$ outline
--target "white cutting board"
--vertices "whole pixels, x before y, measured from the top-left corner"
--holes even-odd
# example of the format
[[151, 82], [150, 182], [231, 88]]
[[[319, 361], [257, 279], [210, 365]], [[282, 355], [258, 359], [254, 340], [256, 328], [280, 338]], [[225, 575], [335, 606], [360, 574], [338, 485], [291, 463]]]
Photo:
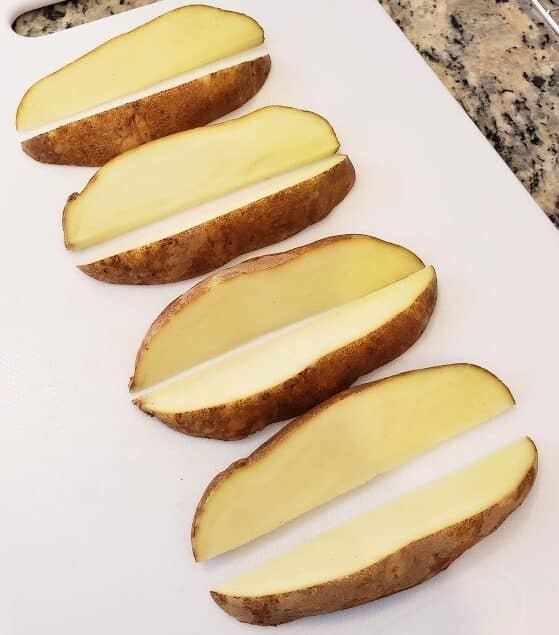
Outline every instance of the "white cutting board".
[[556, 620], [559, 506], [559, 436], [557, 419], [559, 234], [377, 3], [372, 0], [258, 2], [254, 0], [220, 0], [219, 5], [250, 13], [264, 26], [274, 68], [263, 90], [240, 113], [274, 102], [322, 112], [332, 123], [358, 172], [357, 186], [327, 220], [262, 253], [287, 249], [334, 233], [365, 232], [406, 245], [438, 269], [441, 299], [426, 333], [408, 353], [366, 379], [426, 365], [464, 360], [481, 363], [501, 376], [514, 392], [519, 406], [502, 418], [464, 436], [236, 553], [202, 565], [193, 563], [188, 536], [193, 510], [206, 484], [216, 472], [255, 448], [279, 426], [239, 442], [229, 443], [186, 437], [143, 415], [128, 402], [127, 385], [137, 347], [149, 323], [170, 300], [188, 288], [190, 283], [144, 288], [109, 286], [89, 279], [74, 268], [62, 245], [61, 210], [67, 194], [82, 188], [92, 170], [39, 165], [20, 152], [12, 121], [20, 95], [32, 81], [109, 38], [182, 3], [166, 1], [46, 37], [27, 40], [10, 32], [10, 18], [35, 3], [3, 2], [1, 41], [5, 80], [0, 101], [2, 186], [0, 405], [0, 635], [240, 634], [259, 630], [236, 622], [216, 607], [207, 592], [213, 584], [388, 498], [434, 478], [521, 435], [531, 434], [540, 449], [541, 469], [533, 494], [500, 530], [427, 584], [370, 605], [279, 627], [287, 635], [370, 635], [449, 634], [478, 635], [550, 633]]

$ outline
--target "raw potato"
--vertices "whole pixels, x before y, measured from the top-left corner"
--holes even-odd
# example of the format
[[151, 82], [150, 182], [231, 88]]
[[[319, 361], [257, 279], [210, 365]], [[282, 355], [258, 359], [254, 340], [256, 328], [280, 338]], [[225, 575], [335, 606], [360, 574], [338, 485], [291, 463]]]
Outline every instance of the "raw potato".
[[36, 160], [45, 163], [84, 166], [100, 166], [122, 153], [148, 142], [178, 132], [205, 125], [238, 108], [254, 96], [263, 85], [269, 73], [271, 65], [270, 57], [266, 55], [210, 74], [186, 83], [63, 125], [22, 142], [23, 151]]
[[493, 374], [477, 366], [466, 364], [456, 364], [412, 371], [353, 388], [337, 395], [286, 426], [249, 456], [236, 462], [215, 477], [206, 490], [197, 508], [192, 525], [192, 548], [196, 560], [206, 560], [242, 545], [268, 532], [391, 469], [443, 441], [491, 419], [515, 404], [509, 389]]
[[423, 268], [423, 263], [416, 255], [404, 248], [369, 236], [351, 234], [326, 238], [286, 252], [258, 257], [212, 275], [176, 299], [157, 317], [144, 338], [137, 355], [131, 390], [143, 390], [195, 365], [219, 355], [263, 334], [360, 297], [405, 277]]
[[246, 15], [202, 5], [192, 5], [170, 11], [131, 31], [109, 40], [95, 49], [35, 83], [24, 95], [17, 110], [16, 125], [18, 130], [27, 130], [57, 121], [118, 98], [152, 86], [165, 80], [259, 45], [265, 40], [263, 31], [256, 21]]
[[436, 301], [436, 277], [433, 267], [426, 267], [404, 279], [273, 334], [230, 353], [204, 366], [195, 368], [185, 376], [153, 390], [134, 401], [141, 409], [180, 431], [195, 435], [221, 439], [241, 438], [267, 425], [302, 413], [353, 383], [358, 377], [394, 359], [410, 347], [419, 337], [427, 325]]
[[525, 437], [470, 465], [362, 515], [240, 576], [211, 592], [213, 598], [222, 609], [240, 621], [264, 625], [274, 625], [305, 617], [357, 606], [417, 585], [444, 570], [465, 551], [491, 533], [523, 502], [530, 490], [537, 473], [537, 451], [532, 441]]
[[280, 179], [284, 189], [266, 191], [270, 186], [266, 181], [261, 190], [263, 196], [224, 213], [224, 208], [216, 208], [214, 216], [177, 233], [79, 267], [87, 275], [104, 282], [118, 284], [157, 284], [180, 281], [206, 273], [243, 254], [285, 239], [327, 216], [338, 203], [347, 195], [355, 180], [355, 171], [348, 157], [336, 155], [289, 173]]
[[136, 148], [117, 157], [98, 170], [82, 192], [71, 196], [64, 210], [63, 223], [66, 247], [76, 250], [83, 249], [176, 213], [196, 206], [257, 182], [335, 154], [340, 145], [330, 124], [318, 114], [287, 107], [269, 106], [233, 120], [175, 134]]

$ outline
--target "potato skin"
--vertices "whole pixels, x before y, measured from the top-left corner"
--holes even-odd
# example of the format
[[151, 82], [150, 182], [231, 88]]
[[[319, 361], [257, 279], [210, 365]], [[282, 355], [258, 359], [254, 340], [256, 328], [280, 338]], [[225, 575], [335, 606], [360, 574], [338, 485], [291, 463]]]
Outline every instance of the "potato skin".
[[97, 167], [102, 165], [121, 153], [153, 140], [178, 132], [204, 125], [238, 108], [254, 96], [264, 84], [271, 67], [270, 55], [266, 55], [207, 75], [192, 81], [56, 128], [22, 142], [22, 150], [34, 159], [44, 163]]
[[180, 281], [206, 273], [245, 253], [267, 246], [285, 239], [321, 220], [345, 197], [355, 182], [355, 170], [348, 157], [328, 170], [296, 185], [254, 202], [215, 219], [152, 243], [79, 267], [86, 274], [100, 281], [116, 284], [157, 284]]
[[[197, 543], [197, 536], [200, 519], [204, 516], [206, 504], [215, 489], [219, 488], [223, 482], [228, 480], [237, 471], [242, 469], [246, 466], [258, 461], [284, 442], [287, 437], [296, 433], [298, 429], [307, 425], [312, 425], [313, 419], [323, 411], [328, 409], [338, 402], [365, 390], [369, 390], [372, 386], [390, 382], [405, 375], [420, 373], [426, 369], [415, 369], [363, 384], [350, 388], [333, 396], [287, 424], [271, 437], [258, 447], [248, 456], [235, 461], [215, 476], [207, 486], [195, 510], [191, 530], [191, 542], [194, 559], [198, 562]], [[448, 366], [460, 366], [465, 365], [476, 368], [490, 376], [498, 379], [494, 374], [482, 367], [472, 364], [448, 364]], [[509, 393], [512, 404], [516, 403], [513, 395], [510, 390], [503, 384]]]
[[241, 622], [262, 625], [275, 625], [314, 615], [326, 613], [361, 605], [417, 585], [443, 571], [464, 552], [497, 529], [504, 521], [524, 500], [532, 487], [537, 471], [537, 461], [516, 489], [497, 504], [467, 519], [412, 543], [372, 565], [345, 577], [301, 590], [259, 597], [240, 597], [230, 596], [211, 591], [212, 598], [226, 612]]
[[393, 360], [407, 350], [419, 337], [426, 327], [436, 303], [437, 286], [435, 277], [431, 283], [409, 308], [378, 329], [355, 341], [322, 357], [313, 365], [273, 388], [237, 401], [197, 411], [177, 413], [162, 413], [151, 410], [140, 397], [132, 402], [146, 413], [154, 416], [172, 428], [187, 434], [223, 440], [231, 440], [243, 438], [263, 428], [269, 424], [299, 415], [351, 385], [357, 378]]

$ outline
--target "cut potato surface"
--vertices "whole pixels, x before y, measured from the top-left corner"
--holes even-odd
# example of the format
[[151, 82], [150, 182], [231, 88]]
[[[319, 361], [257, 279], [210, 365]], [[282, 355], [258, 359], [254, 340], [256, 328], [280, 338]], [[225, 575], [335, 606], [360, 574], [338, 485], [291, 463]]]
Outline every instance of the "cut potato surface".
[[283, 253], [256, 258], [211, 276], [172, 302], [158, 317], [148, 331], [138, 352], [131, 390], [142, 390], [191, 367], [234, 348], [258, 336], [368, 294], [423, 268], [421, 260], [405, 248], [366, 235], [344, 235], [327, 238]]
[[103, 282], [119, 284], [158, 284], [190, 278], [212, 270], [240, 255], [285, 239], [327, 216], [348, 193], [355, 181], [355, 171], [348, 156], [334, 155], [270, 179], [190, 211], [185, 219], [176, 219], [184, 227], [181, 231], [80, 266], [83, 272]]
[[187, 375], [153, 390], [133, 401], [143, 410], [175, 428], [191, 434], [225, 439], [240, 438], [269, 424], [301, 413], [351, 384], [360, 376], [395, 358], [412, 345], [424, 330], [434, 307], [436, 296], [436, 277], [433, 267], [427, 267], [402, 280], [289, 327], [191, 370]]
[[81, 57], [35, 83], [22, 98], [17, 114], [16, 123], [18, 130], [28, 130], [50, 123], [148, 87], [186, 72], [261, 44], [264, 39], [263, 31], [256, 21], [246, 15], [202, 5], [191, 5], [168, 12], [133, 30], [110, 40]]
[[416, 585], [445, 569], [466, 550], [495, 530], [523, 501], [532, 486], [537, 470], [537, 451], [532, 441], [526, 437], [468, 466], [377, 508], [342, 525], [281, 556], [237, 577], [212, 592], [213, 599], [227, 612], [241, 621], [258, 624], [277, 624], [308, 616], [356, 606]]
[[441, 442], [488, 420], [515, 404], [509, 389], [489, 371], [469, 364], [456, 364], [413, 371], [347, 390], [290, 423], [251, 455], [234, 463], [213, 480], [200, 501], [192, 524], [192, 547], [196, 560], [205, 560], [240, 546], [356, 487]]
[[23, 151], [36, 160], [44, 163], [86, 166], [100, 166], [122, 153], [153, 140], [182, 131], [205, 125], [238, 108], [255, 95], [265, 82], [271, 67], [270, 57], [266, 55], [212, 73], [182, 84], [65, 124], [21, 142]]
[[336, 153], [339, 143], [329, 123], [317, 114], [288, 107], [270, 106], [236, 119], [172, 135], [139, 147], [115, 158], [100, 169], [81, 193], [71, 196], [65, 208], [63, 222], [66, 246], [71, 249], [82, 249], [249, 185]]

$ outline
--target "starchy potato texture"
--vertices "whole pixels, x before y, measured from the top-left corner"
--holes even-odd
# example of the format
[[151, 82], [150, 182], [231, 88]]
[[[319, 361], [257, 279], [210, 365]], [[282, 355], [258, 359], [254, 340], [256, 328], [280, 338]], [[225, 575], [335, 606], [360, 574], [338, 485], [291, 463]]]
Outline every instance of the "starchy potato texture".
[[270, 531], [391, 469], [443, 441], [491, 419], [515, 404], [509, 389], [496, 377], [485, 369], [469, 364], [455, 364], [412, 371], [353, 388], [337, 395], [286, 426], [249, 456], [236, 462], [215, 477], [206, 490], [197, 508], [192, 525], [192, 547], [196, 560], [205, 560], [240, 546]]
[[259, 45], [265, 40], [263, 31], [256, 21], [246, 15], [202, 5], [190, 5], [170, 11], [135, 29], [110, 40], [51, 74], [41, 79], [28, 89], [20, 103], [16, 119], [17, 129], [25, 131], [55, 122], [118, 98], [150, 87], [162, 81]]
[[335, 154], [340, 146], [330, 123], [317, 114], [288, 107], [269, 106], [239, 118], [171, 135], [136, 148], [117, 157], [100, 168], [81, 193], [72, 195], [64, 209], [63, 224], [66, 245], [70, 249], [77, 250], [92, 246], [119, 235], [277, 175]]
[[525, 437], [470, 465], [412, 492], [393, 500], [235, 578], [211, 592], [213, 598], [222, 609], [242, 622], [265, 625], [275, 625], [304, 617], [353, 607], [407, 589], [424, 581], [444, 570], [465, 551], [494, 531], [524, 501], [537, 475], [537, 451], [532, 441]]
[[65, 124], [30, 138], [22, 142], [22, 149], [35, 160], [45, 163], [84, 166], [100, 166], [122, 153], [149, 142], [171, 134], [205, 125], [238, 108], [254, 96], [260, 89], [268, 76], [271, 65], [270, 57], [266, 55], [212, 73], [191, 81]]
[[241, 438], [267, 425], [302, 413], [353, 383], [357, 378], [399, 356], [417, 340], [427, 325], [436, 301], [436, 277], [433, 267], [427, 267], [395, 283], [278, 331], [202, 366], [194, 368], [184, 376], [147, 392], [133, 401], [143, 410], [176, 429], [193, 435], [224, 439]]
[[260, 184], [256, 190], [237, 192], [232, 202], [215, 201], [210, 212], [201, 216], [189, 215], [183, 230], [79, 267], [86, 274], [103, 282], [118, 284], [157, 284], [180, 281], [208, 272], [247, 252], [264, 247], [292, 236], [310, 225], [323, 219], [348, 193], [355, 181], [355, 171], [348, 157], [336, 154]]
[[282, 253], [257, 257], [210, 276], [176, 299], [158, 316], [148, 331], [138, 351], [134, 373], [130, 386], [131, 390], [142, 390], [264, 334], [365, 295], [422, 269], [424, 264], [416, 255], [403, 247], [364, 235], [349, 234], [329, 237]]

